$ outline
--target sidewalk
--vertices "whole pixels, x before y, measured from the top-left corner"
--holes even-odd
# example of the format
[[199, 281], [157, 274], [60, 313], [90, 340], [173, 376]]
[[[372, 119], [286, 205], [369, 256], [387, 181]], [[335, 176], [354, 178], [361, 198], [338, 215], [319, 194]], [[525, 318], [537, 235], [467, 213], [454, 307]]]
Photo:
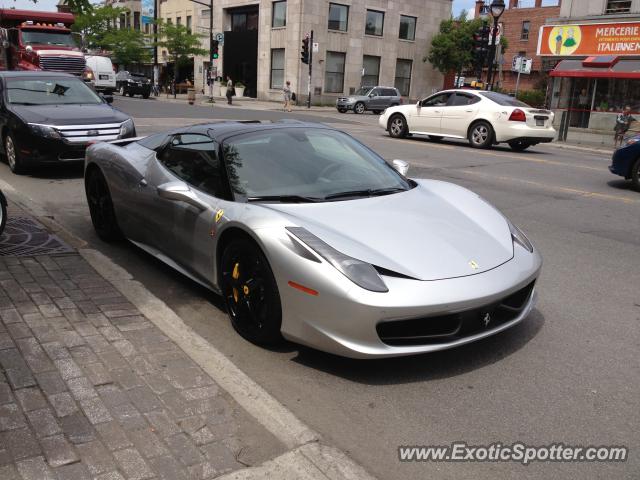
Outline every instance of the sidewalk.
[[[71, 253], [0, 257], [0, 480], [83, 479], [116, 480], [240, 478], [244, 479], [275, 478], [336, 479], [372, 478], [339, 451], [318, 442], [319, 437], [286, 411], [280, 415], [282, 425], [274, 425], [273, 418], [283, 407], [240, 372], [225, 364], [204, 340], [181, 328], [181, 320], [165, 305], [97, 251], [66, 248]], [[0, 245], [19, 233], [11, 219], [30, 218], [28, 214], [10, 202], [9, 223]], [[263, 406], [249, 411], [237, 402], [244, 394]]]

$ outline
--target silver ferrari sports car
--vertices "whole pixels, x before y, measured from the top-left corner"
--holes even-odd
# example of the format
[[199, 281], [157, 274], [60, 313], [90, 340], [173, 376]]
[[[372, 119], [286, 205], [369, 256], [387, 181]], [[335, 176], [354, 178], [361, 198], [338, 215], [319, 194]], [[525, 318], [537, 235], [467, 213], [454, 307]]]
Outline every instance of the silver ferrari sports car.
[[407, 163], [395, 159], [391, 164], [347, 134], [319, 124], [286, 121], [273, 123], [223, 122], [191, 126], [142, 138], [94, 144], [86, 152], [85, 187], [93, 225], [101, 238], [108, 241], [123, 237], [192, 279], [223, 296], [233, 326], [244, 338], [261, 345], [285, 339], [346, 357], [365, 358], [418, 354], [459, 346], [505, 330], [526, 318], [537, 299], [534, 286], [541, 269], [541, 257], [522, 231], [478, 195], [460, 186], [440, 181], [407, 178]]

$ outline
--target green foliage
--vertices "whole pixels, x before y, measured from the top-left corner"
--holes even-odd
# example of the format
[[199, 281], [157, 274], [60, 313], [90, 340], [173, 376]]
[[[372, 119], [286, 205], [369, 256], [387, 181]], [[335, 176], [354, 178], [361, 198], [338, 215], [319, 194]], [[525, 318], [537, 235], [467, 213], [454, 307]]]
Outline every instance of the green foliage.
[[466, 20], [466, 12], [463, 11], [458, 18], [452, 18], [442, 21], [440, 25], [439, 33], [433, 37], [430, 50], [427, 56], [423, 57], [423, 61], [431, 63], [436, 69], [443, 73], [465, 69], [471, 65], [473, 60], [472, 52], [473, 46], [473, 34], [482, 26], [482, 20], [478, 19], [472, 20]]
[[105, 49], [111, 51], [113, 61], [121, 65], [126, 65], [145, 62], [151, 59], [152, 53], [146, 40], [146, 36], [140, 31], [131, 29], [112, 29], [105, 35], [104, 40]]
[[539, 90], [523, 90], [518, 92], [517, 99], [531, 106], [536, 107], [543, 107], [545, 102], [546, 96], [546, 92]]
[[204, 35], [190, 32], [186, 26], [166, 23], [159, 18], [157, 22], [158, 28], [158, 40], [155, 44], [157, 47], [166, 49], [168, 53], [174, 60], [177, 65], [189, 61], [189, 56], [196, 55], [206, 55], [208, 51], [201, 47], [201, 39]]

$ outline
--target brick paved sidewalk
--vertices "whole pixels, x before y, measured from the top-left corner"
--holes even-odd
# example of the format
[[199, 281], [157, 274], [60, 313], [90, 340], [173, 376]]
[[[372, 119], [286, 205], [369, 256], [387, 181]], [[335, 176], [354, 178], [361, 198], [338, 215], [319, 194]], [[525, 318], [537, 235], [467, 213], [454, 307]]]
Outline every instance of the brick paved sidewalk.
[[0, 479], [109, 479], [206, 479], [262, 462], [284, 451], [282, 445], [241, 408], [179, 348], [164, 335], [78, 254], [56, 256], [22, 257], [0, 257]]

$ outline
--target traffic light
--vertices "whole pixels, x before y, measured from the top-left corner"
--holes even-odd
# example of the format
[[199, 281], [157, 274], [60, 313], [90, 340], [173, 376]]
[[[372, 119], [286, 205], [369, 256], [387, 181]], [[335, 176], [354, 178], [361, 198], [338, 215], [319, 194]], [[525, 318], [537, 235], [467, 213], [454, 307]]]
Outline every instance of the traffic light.
[[306, 36], [305, 37], [302, 41], [301, 59], [302, 63], [307, 64], [309, 63], [309, 38], [310, 37]]
[[491, 30], [488, 25], [485, 24], [477, 30], [473, 35], [473, 40], [472, 53], [474, 69], [479, 79], [481, 78], [487, 55], [489, 48], [488, 44]]
[[219, 58], [219, 41], [214, 39], [212, 42], [212, 59], [214, 59], [214, 60]]

